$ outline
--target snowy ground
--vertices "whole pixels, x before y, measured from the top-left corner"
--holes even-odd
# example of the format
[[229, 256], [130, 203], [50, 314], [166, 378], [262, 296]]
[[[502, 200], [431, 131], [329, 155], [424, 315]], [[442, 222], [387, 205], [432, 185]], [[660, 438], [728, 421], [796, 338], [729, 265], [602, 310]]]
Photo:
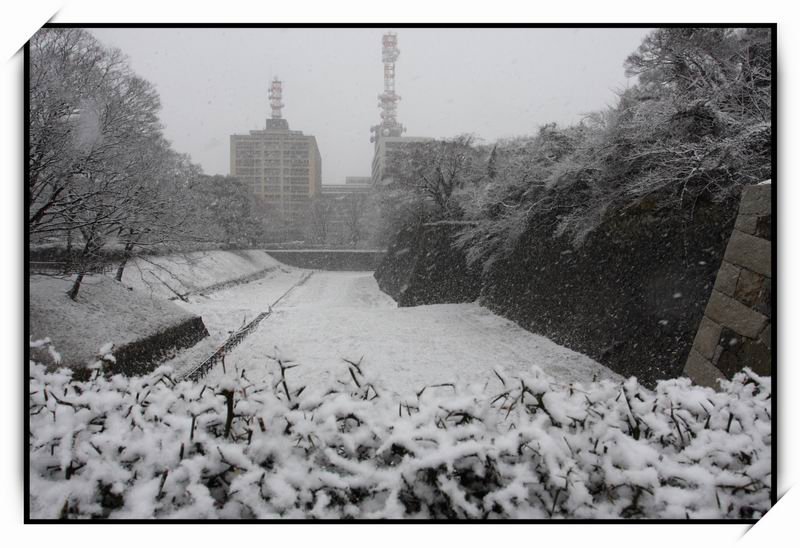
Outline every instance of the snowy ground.
[[198, 364], [220, 346], [234, 332], [252, 320], [260, 313], [268, 310], [277, 299], [301, 280], [307, 271], [296, 269], [277, 263], [278, 266], [268, 272], [261, 278], [255, 281], [238, 285], [222, 290], [206, 294], [189, 295], [187, 302], [175, 301], [177, 305], [191, 313], [201, 316], [210, 336], [166, 363], [180, 371]]
[[[493, 376], [492, 368], [499, 367], [512, 374], [524, 372], [535, 364], [563, 383], [590, 381], [595, 378], [620, 379], [617, 375], [589, 358], [529, 332], [474, 303], [398, 308], [392, 299], [380, 291], [371, 272], [326, 272], [316, 271], [307, 282], [293, 289], [275, 308], [275, 312], [227, 357], [227, 364], [246, 368], [248, 377], [253, 380], [277, 374], [277, 365], [267, 357], [277, 355], [301, 364], [288, 373], [294, 387], [338, 377], [347, 371], [342, 358], [358, 361], [363, 355], [363, 371], [379, 378], [382, 385], [399, 394], [406, 395], [427, 385], [456, 382], [465, 383], [483, 383]], [[264, 279], [204, 297], [194, 297], [191, 303], [181, 305], [204, 318], [208, 327], [219, 338], [242, 325], [245, 314], [250, 320], [257, 313], [267, 309], [270, 302], [298, 280], [303, 270], [284, 268]], [[173, 364], [180, 367], [193, 364], [184, 356]], [[218, 366], [209, 376], [212, 381], [223, 374]]]

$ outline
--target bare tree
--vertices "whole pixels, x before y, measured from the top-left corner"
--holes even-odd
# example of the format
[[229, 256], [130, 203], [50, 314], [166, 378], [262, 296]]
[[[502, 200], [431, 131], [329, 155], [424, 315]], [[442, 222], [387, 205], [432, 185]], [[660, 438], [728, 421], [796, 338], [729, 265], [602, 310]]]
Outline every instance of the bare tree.
[[334, 207], [331, 202], [322, 197], [317, 197], [312, 200], [309, 209], [309, 225], [312, 238], [314, 242], [323, 244], [327, 242], [334, 211]]
[[186, 202], [191, 202], [192, 212], [191, 222], [198, 239], [209, 242], [213, 241], [228, 246], [249, 246], [264, 240], [268, 223], [273, 222], [276, 212], [270, 210], [264, 200], [252, 191], [248, 185], [234, 177], [217, 175], [212, 176], [200, 175], [192, 180]]
[[368, 195], [361, 193], [352, 193], [344, 197], [343, 203], [344, 211], [344, 222], [347, 236], [347, 240], [354, 248], [361, 242], [365, 235], [364, 219], [368, 201]]
[[79, 214], [101, 192], [106, 192], [113, 181], [122, 184], [127, 174], [135, 171], [142, 159], [135, 154], [138, 143], [161, 131], [157, 113], [160, 106], [157, 94], [151, 84], [131, 73], [120, 51], [103, 48], [90, 34], [80, 29], [42, 29], [31, 39], [30, 134], [28, 197], [30, 233], [34, 236], [62, 233], [67, 230], [79, 230], [86, 219]]
[[201, 241], [204, 235], [196, 229], [198, 225], [190, 221], [194, 213], [191, 204], [195, 199], [190, 190], [193, 182], [199, 175], [199, 168], [191, 163], [186, 156], [175, 153], [163, 138], [158, 138], [151, 143], [152, 149], [148, 155], [151, 161], [147, 169], [138, 174], [136, 184], [142, 188], [132, 203], [125, 217], [120, 223], [117, 238], [123, 247], [122, 256], [116, 272], [117, 282], [122, 280], [124, 269], [128, 261], [141, 250], [158, 246], [172, 246]]
[[124, 234], [131, 237], [138, 219], [153, 205], [154, 184], [164, 166], [162, 159], [168, 147], [162, 136], [158, 113], [160, 106], [158, 95], [150, 83], [134, 74], [119, 51], [104, 48], [88, 32], [78, 29], [43, 29], [31, 39], [30, 143], [28, 194], [28, 220], [31, 237], [58, 236], [71, 241], [73, 235], [81, 235], [82, 245], [78, 257], [77, 276], [68, 293], [75, 300], [85, 274], [98, 259], [99, 252], [106, 243]]
[[461, 193], [468, 191], [486, 177], [486, 165], [492, 150], [475, 145], [473, 137], [466, 135], [447, 140], [405, 143], [393, 152], [389, 159], [384, 179], [377, 184], [374, 198], [380, 219], [374, 235], [374, 244], [384, 245], [391, 241], [398, 232], [409, 226], [431, 221], [460, 219], [463, 214], [463, 201], [458, 197]]
[[387, 170], [392, 185], [416, 193], [425, 201], [433, 205], [432, 216], [451, 220], [460, 216], [460, 207], [453, 197], [458, 190], [476, 182], [485, 175], [485, 163], [482, 159], [483, 151], [476, 147], [472, 136], [464, 135], [453, 139], [422, 142], [407, 143], [394, 155]]

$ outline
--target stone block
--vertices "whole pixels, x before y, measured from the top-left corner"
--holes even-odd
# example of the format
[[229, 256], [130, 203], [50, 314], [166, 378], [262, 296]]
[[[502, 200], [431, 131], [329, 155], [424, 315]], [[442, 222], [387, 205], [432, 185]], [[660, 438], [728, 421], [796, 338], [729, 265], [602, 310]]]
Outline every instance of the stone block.
[[724, 260], [739, 266], [747, 268], [753, 271], [766, 276], [771, 277], [771, 243], [767, 240], [746, 234], [736, 229], [734, 229], [728, 243], [725, 255]]
[[743, 187], [740, 201], [739, 214], [756, 215], [766, 215], [771, 213], [771, 207], [772, 191], [771, 184], [763, 185], [748, 185]]
[[707, 317], [703, 317], [694, 340], [693, 349], [710, 361], [714, 357], [714, 352], [719, 341], [721, 330], [721, 326]]
[[749, 307], [754, 308], [760, 299], [764, 284], [765, 277], [759, 274], [753, 272], [746, 269], [742, 269], [739, 275], [734, 298]]
[[684, 369], [684, 375], [690, 378], [694, 384], [719, 389], [718, 380], [726, 378], [724, 374], [696, 351], [691, 350]]
[[736, 220], [734, 227], [738, 230], [747, 234], [755, 235], [758, 221], [759, 217], [756, 215], [751, 215], [739, 214]]
[[739, 274], [741, 269], [725, 261], [723, 261], [717, 274], [714, 289], [728, 296], [734, 296], [738, 280]]
[[710, 319], [723, 326], [728, 327], [740, 335], [752, 338], [756, 338], [769, 320], [762, 314], [753, 310], [732, 298], [714, 290], [708, 302], [705, 313]]

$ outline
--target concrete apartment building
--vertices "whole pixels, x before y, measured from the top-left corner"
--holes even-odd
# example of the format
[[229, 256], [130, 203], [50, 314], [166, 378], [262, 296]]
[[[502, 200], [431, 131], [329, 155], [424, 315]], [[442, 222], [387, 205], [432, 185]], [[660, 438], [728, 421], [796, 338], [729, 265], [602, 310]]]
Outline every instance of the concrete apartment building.
[[251, 131], [247, 134], [230, 135], [230, 174], [249, 185], [253, 192], [263, 198], [287, 227], [298, 227], [306, 222], [311, 200], [321, 194], [321, 158], [315, 137], [302, 132], [290, 130], [288, 123], [281, 115], [282, 101], [281, 82], [276, 78], [272, 83], [269, 96], [273, 115], [267, 120], [265, 129]]

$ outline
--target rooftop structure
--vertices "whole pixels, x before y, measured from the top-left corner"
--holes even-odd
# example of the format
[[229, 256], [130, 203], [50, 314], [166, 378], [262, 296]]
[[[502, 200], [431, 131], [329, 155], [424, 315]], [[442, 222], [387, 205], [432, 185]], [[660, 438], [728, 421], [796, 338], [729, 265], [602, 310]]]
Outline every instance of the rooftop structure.
[[282, 119], [282, 107], [285, 106], [282, 101], [282, 82], [275, 76], [270, 88], [269, 95], [271, 110], [271, 119]]
[[371, 127], [372, 136], [370, 142], [376, 142], [381, 137], [399, 137], [406, 130], [397, 120], [397, 104], [401, 98], [395, 91], [395, 65], [400, 53], [397, 47], [397, 37], [395, 33], [390, 32], [383, 35], [382, 42], [382, 59], [384, 66], [384, 92], [378, 96], [379, 101], [378, 105], [381, 110], [381, 123]]
[[289, 130], [288, 123], [282, 116], [282, 109], [285, 105], [282, 101], [282, 81], [275, 77], [270, 85], [269, 96], [271, 111], [271, 118], [267, 119], [266, 124], [266, 129], [282, 129]]

